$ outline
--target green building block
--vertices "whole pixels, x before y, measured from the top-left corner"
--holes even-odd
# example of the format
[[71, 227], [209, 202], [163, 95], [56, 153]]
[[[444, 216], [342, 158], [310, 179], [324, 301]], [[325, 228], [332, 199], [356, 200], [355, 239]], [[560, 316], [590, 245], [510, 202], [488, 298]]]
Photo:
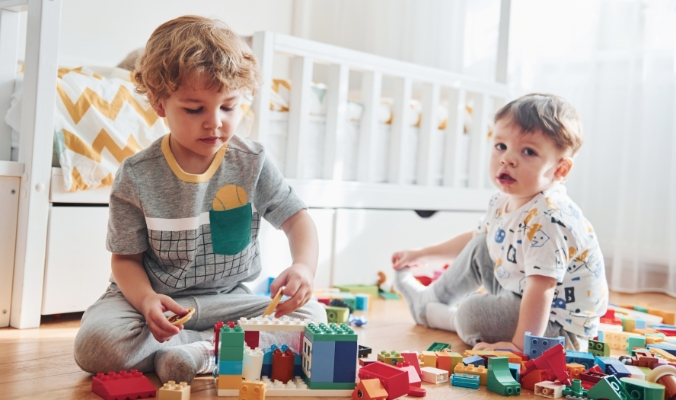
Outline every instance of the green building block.
[[663, 400], [665, 392], [665, 387], [662, 385], [642, 380], [626, 377], [619, 379], [624, 386], [624, 387], [631, 397], [632, 400]]
[[610, 375], [604, 377], [599, 381], [590, 389], [588, 390], [587, 395], [588, 399], [593, 400], [601, 399], [616, 400], [627, 400], [631, 399], [630, 395], [624, 388], [620, 381], [614, 375]]
[[344, 324], [336, 325], [338, 324], [331, 324], [327, 325], [322, 323], [318, 325], [311, 323], [305, 327], [305, 337], [313, 341], [357, 341], [358, 336], [348, 325]]
[[635, 312], [636, 311], [642, 312], [647, 314], [648, 312], [648, 308], [636, 305], [634, 307]]
[[461, 354], [456, 352], [451, 352], [447, 351], [447, 353], [451, 358], [451, 371], [454, 371], [457, 364], [462, 364], [462, 360], [463, 358]]
[[428, 347], [427, 351], [435, 351], [435, 352], [444, 350], [445, 349], [450, 349], [451, 345], [446, 343], [440, 342], [434, 342]]
[[243, 347], [229, 346], [220, 346], [219, 349], [219, 360], [228, 361], [243, 361], [243, 354], [244, 350]]
[[240, 326], [236, 326], [233, 328], [227, 327], [227, 325], [221, 328], [219, 336], [220, 343], [219, 348], [228, 347], [237, 347], [243, 350], [244, 344], [244, 332]]
[[643, 337], [629, 337], [626, 339], [627, 345], [626, 349], [627, 353], [632, 353], [632, 350], [637, 347], [643, 347], [646, 345], [646, 341], [645, 337], [641, 336]]
[[325, 309], [326, 309], [327, 319], [329, 323], [334, 323], [338, 324], [343, 323], [347, 323], [349, 316], [349, 308], [344, 307], [326, 306]]
[[387, 352], [389, 351], [383, 350], [377, 356], [377, 360], [387, 364], [395, 366], [399, 362], [403, 362], [404, 360], [403, 356], [399, 353], [395, 351]]
[[607, 357], [610, 356], [610, 347], [606, 343], [589, 339], [588, 352], [596, 356], [603, 356]]
[[334, 286], [342, 292], [349, 292], [353, 294], [366, 294], [370, 295], [375, 298], [377, 298], [379, 291], [377, 285], [343, 285], [339, 286]]
[[561, 393], [565, 396], [569, 396], [582, 398], [587, 396], [587, 391], [583, 388], [579, 379], [572, 379], [572, 386], [566, 386]]
[[354, 390], [356, 386], [355, 382], [344, 383], [322, 382], [311, 382], [307, 377], [303, 375], [302, 377], [309, 389], [316, 390]]
[[508, 358], [506, 357], [493, 357], [488, 359], [487, 389], [503, 396], [516, 396], [520, 395], [521, 389], [521, 385], [517, 382], [514, 379], [510, 372]]

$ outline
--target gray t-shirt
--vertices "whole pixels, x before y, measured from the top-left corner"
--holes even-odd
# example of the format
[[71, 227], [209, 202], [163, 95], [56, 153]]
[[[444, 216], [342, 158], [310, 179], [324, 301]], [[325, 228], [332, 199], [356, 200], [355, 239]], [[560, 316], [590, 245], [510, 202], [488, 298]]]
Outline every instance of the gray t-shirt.
[[177, 163], [169, 147], [169, 134], [140, 152], [124, 160], [117, 172], [111, 193], [107, 241], [107, 249], [113, 253], [126, 255], [143, 253], [143, 266], [156, 293], [180, 295], [228, 292], [240, 282], [253, 280], [260, 274], [261, 268], [257, 238], [261, 215], [277, 229], [290, 217], [306, 207], [284, 180], [282, 175], [267, 156], [261, 144], [234, 136], [216, 155], [209, 169], [201, 175], [187, 174]]

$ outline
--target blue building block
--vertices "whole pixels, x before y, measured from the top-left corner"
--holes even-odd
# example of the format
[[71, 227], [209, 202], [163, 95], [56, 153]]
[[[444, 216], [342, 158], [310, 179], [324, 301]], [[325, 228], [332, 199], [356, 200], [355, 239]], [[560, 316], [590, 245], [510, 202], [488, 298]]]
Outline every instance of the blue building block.
[[611, 364], [607, 365], [607, 369], [606, 372], [607, 374], [616, 376], [619, 379], [625, 377], [630, 377], [631, 375], [630, 371], [628, 370], [624, 364], [620, 363], [613, 363], [615, 364]]
[[656, 343], [658, 344], [651, 344], [646, 347], [649, 349], [654, 348], [658, 348], [663, 350], [675, 356], [676, 356], [676, 347], [673, 346], [675, 345]]
[[572, 351], [566, 350], [566, 363], [576, 363], [580, 364], [585, 365], [586, 368], [591, 368], [595, 363], [595, 358], [593, 354], [585, 352], [576, 351]]
[[635, 328], [638, 329], [645, 329], [646, 327], [646, 320], [641, 318], [636, 318], [635, 321]]
[[478, 389], [480, 384], [480, 375], [460, 374], [452, 374], [451, 377], [451, 385], [465, 388]]
[[335, 346], [336, 342], [330, 341], [318, 341], [316, 342], [312, 342], [312, 347], [310, 351], [310, 374], [309, 378], [312, 383], [333, 382], [334, 372]]
[[469, 365], [473, 365], [477, 367], [481, 366], [485, 367], [485, 363], [483, 358], [482, 357], [477, 355], [473, 355], [465, 358], [464, 357], [462, 361], [465, 366]]
[[520, 382], [520, 373], [521, 365], [516, 363], [508, 363], [510, 369], [510, 373], [511, 373], [515, 381]]
[[237, 361], [219, 360], [219, 375], [241, 375], [243, 367], [243, 361]]
[[543, 352], [553, 347], [560, 343], [565, 349], [565, 339], [562, 335], [557, 338], [550, 338], [534, 336], [529, 332], [526, 332], [524, 336], [524, 353], [532, 359], [536, 358], [541, 356]]
[[357, 342], [335, 342], [335, 350], [333, 374], [333, 381], [331, 382], [342, 383], [355, 382], [356, 378], [356, 367], [358, 358], [357, 351], [358, 353]]
[[369, 296], [361, 294], [356, 294], [355, 297], [356, 301], [356, 305], [355, 309], [358, 310], [368, 310], [369, 306]]
[[294, 376], [302, 376], [302, 357], [301, 355], [294, 352]]

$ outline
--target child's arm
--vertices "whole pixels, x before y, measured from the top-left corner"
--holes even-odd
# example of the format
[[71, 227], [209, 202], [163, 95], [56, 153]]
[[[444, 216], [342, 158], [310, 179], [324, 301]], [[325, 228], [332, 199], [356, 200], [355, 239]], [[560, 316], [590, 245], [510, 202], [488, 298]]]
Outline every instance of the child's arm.
[[285, 286], [284, 294], [291, 297], [277, 306], [276, 318], [290, 313], [302, 306], [309, 300], [312, 294], [313, 283], [318, 261], [318, 241], [316, 229], [313, 221], [306, 210], [302, 209], [287, 219], [281, 226], [288, 239], [292, 260], [292, 265], [281, 273], [273, 282], [270, 288], [271, 294], [275, 294], [281, 286]]
[[548, 277], [537, 275], [531, 275], [526, 277], [526, 286], [523, 293], [521, 302], [517, 327], [511, 342], [485, 343], [479, 343], [473, 348], [476, 350], [485, 350], [499, 348], [515, 348], [520, 351], [523, 351], [524, 345], [524, 336], [526, 332], [530, 332], [535, 336], [542, 336], [547, 328], [554, 292], [557, 282], [555, 278]]
[[142, 254], [126, 255], [113, 254], [111, 260], [112, 272], [116, 283], [127, 300], [144, 316], [149, 329], [158, 342], [163, 342], [178, 334], [182, 327], [177, 327], [170, 324], [164, 315], [164, 311], [171, 311], [177, 314], [183, 314], [189, 312], [168, 296], [155, 293], [142, 264]]
[[458, 235], [447, 241], [421, 249], [402, 251], [394, 253], [392, 257], [393, 269], [398, 270], [410, 265], [414, 267], [429, 262], [437, 261], [446, 262], [455, 259], [463, 249], [476, 234], [475, 231], [469, 231]]

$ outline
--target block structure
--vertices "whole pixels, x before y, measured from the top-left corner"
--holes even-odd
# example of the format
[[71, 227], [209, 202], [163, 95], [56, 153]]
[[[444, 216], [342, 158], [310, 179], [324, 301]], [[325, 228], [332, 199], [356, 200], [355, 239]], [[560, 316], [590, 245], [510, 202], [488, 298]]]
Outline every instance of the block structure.
[[356, 383], [356, 368], [358, 356], [357, 334], [346, 324], [319, 324], [309, 323], [305, 329], [302, 353], [302, 364], [303, 378], [310, 389], [345, 389], [354, 390]]
[[231, 327], [226, 325], [222, 327], [219, 333], [220, 345], [219, 344], [218, 383], [219, 389], [239, 389], [242, 380], [244, 351], [244, 332], [240, 326]]
[[118, 373], [110, 372], [107, 374], [99, 373], [94, 376], [92, 380], [92, 392], [106, 400], [123, 399], [131, 399], [155, 397], [157, 391], [153, 385], [144, 374], [136, 370], [132, 370], [128, 372], [123, 370]]

